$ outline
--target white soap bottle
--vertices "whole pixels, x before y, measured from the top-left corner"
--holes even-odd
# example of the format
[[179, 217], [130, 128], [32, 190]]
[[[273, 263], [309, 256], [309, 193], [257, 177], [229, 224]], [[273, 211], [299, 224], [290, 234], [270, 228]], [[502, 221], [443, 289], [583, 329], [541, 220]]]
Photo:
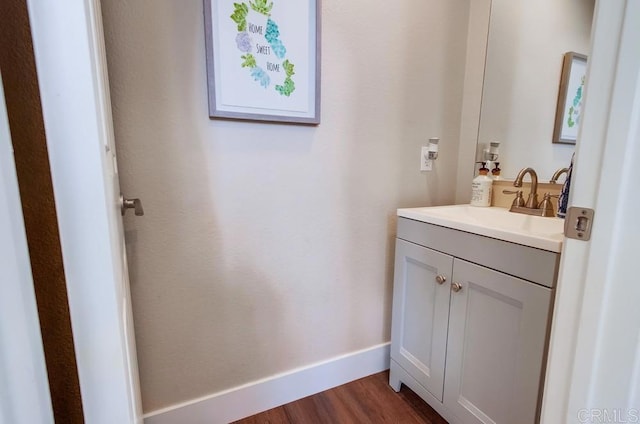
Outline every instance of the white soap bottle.
[[489, 169], [483, 164], [479, 171], [479, 175], [472, 181], [472, 187], [471, 206], [486, 207], [491, 206], [493, 179], [488, 175]]

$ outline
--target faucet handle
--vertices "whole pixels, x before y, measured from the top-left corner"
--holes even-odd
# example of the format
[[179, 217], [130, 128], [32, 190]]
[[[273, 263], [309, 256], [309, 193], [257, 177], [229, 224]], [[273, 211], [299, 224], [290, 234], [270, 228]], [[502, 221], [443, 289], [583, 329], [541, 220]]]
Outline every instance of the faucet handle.
[[546, 217], [551, 217], [555, 216], [553, 205], [551, 201], [551, 197], [559, 197], [556, 195], [552, 195], [549, 193], [545, 193], [544, 196], [543, 200], [540, 204], [539, 208], [542, 212], [541, 216]]
[[523, 191], [521, 190], [515, 190], [517, 191], [509, 190], [503, 190], [503, 194], [515, 194], [516, 196], [512, 203], [512, 208], [515, 207], [521, 207], [525, 206], [525, 202], [523, 196]]

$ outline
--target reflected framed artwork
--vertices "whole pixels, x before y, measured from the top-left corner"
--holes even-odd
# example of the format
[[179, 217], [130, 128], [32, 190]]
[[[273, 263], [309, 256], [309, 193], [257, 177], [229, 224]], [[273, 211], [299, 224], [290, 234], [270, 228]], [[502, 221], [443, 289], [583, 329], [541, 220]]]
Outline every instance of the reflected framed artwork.
[[210, 118], [234, 119], [318, 125], [320, 121], [320, 0], [204, 0], [209, 113]]
[[570, 144], [575, 144], [577, 139], [578, 131], [582, 114], [585, 89], [584, 91], [587, 67], [587, 56], [573, 52], [567, 52], [564, 57], [556, 114], [553, 138], [553, 143]]

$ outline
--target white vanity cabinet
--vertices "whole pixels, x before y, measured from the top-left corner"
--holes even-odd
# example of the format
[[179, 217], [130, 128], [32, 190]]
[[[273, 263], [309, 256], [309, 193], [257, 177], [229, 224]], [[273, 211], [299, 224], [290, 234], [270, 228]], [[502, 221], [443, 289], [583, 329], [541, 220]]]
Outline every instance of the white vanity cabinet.
[[449, 284], [452, 273], [453, 257], [397, 238], [393, 302], [391, 358], [414, 378], [417, 382], [431, 393], [438, 401], [442, 401], [445, 370], [445, 362], [451, 291]]
[[513, 424], [537, 423], [553, 289], [559, 261], [558, 253], [521, 245], [401, 217], [398, 222], [393, 300], [390, 384], [397, 392], [402, 382], [419, 395], [452, 424], [482, 423]]

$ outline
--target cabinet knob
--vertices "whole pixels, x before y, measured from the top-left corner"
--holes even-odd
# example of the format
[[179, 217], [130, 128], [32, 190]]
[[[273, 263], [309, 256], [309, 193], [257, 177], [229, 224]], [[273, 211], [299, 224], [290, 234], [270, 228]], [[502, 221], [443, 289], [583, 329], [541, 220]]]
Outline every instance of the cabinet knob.
[[436, 282], [441, 285], [445, 283], [446, 281], [446, 277], [443, 275], [437, 275], [435, 278]]
[[460, 292], [462, 290], [463, 286], [459, 283], [453, 283], [452, 282], [451, 287], [454, 292]]

